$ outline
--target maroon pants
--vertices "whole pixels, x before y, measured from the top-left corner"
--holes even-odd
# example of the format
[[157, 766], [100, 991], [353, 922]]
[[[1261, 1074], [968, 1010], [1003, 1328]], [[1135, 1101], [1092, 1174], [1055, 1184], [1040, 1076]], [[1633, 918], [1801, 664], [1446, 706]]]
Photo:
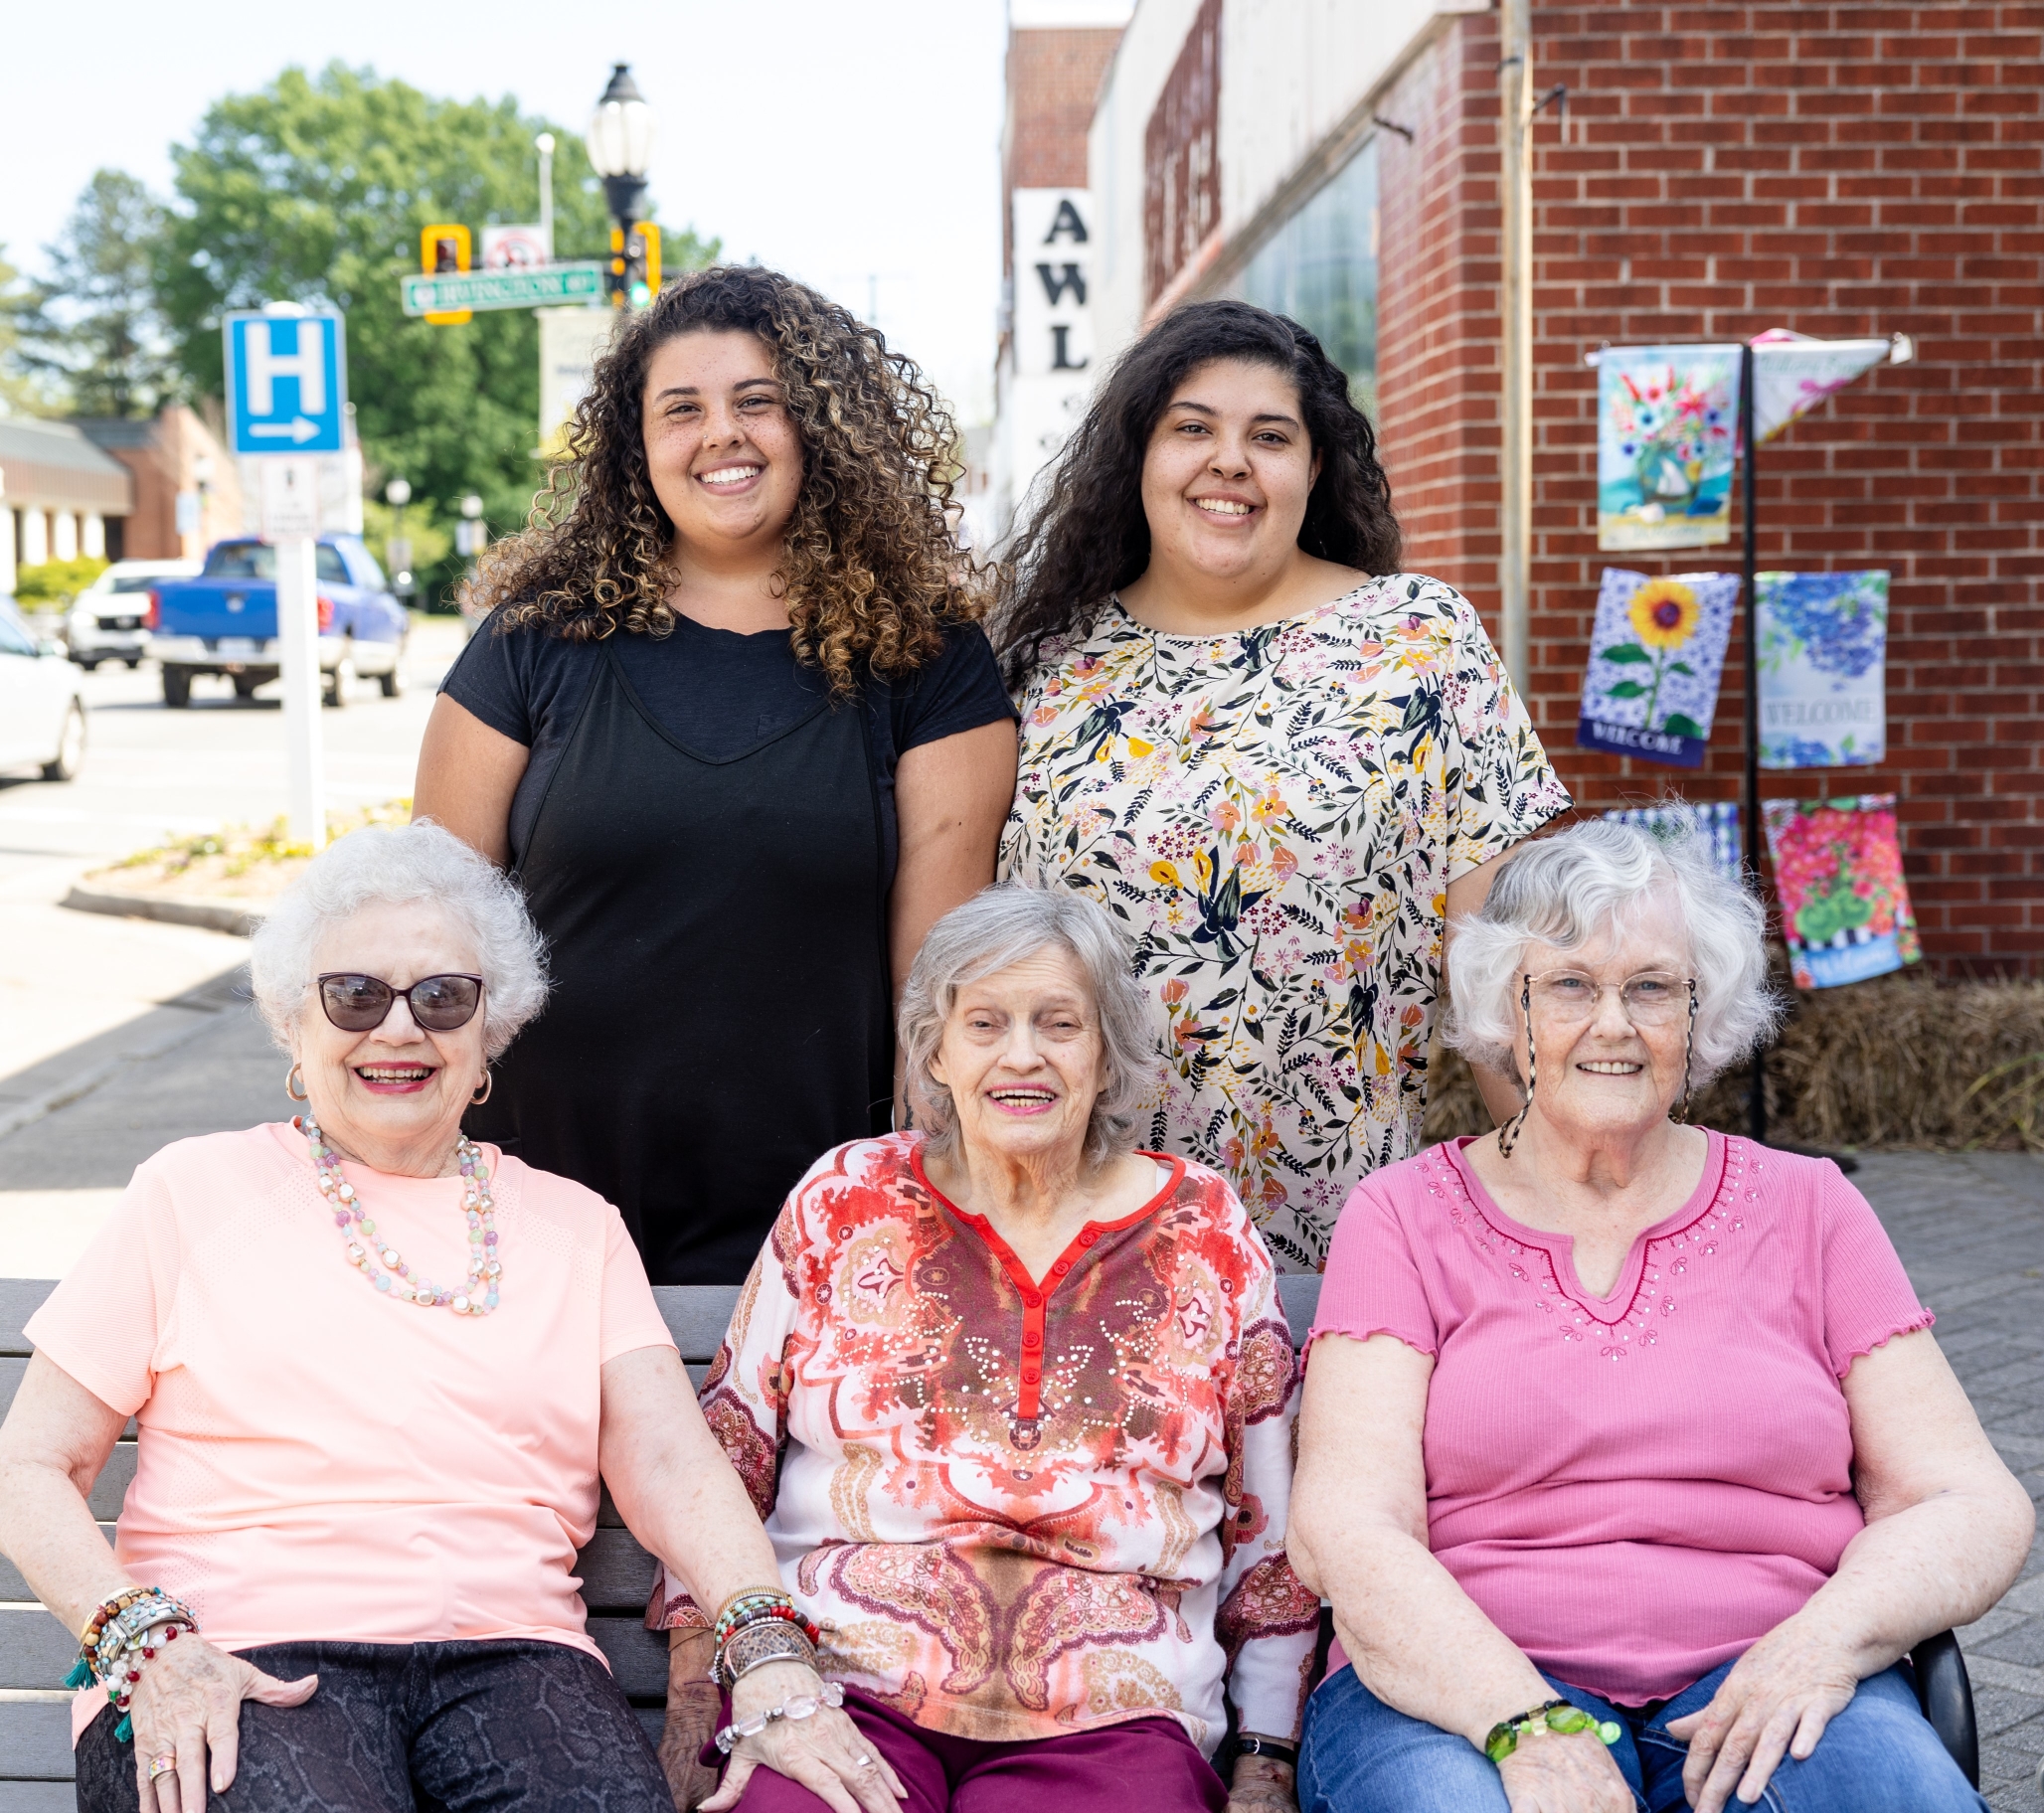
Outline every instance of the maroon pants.
[[[1057, 1736], [1006, 1742], [972, 1740], [927, 1730], [855, 1689], [846, 1689], [844, 1710], [893, 1768], [908, 1791], [902, 1813], [1224, 1813], [1228, 1796], [1224, 1784], [1174, 1719], [1154, 1716]], [[827, 1813], [827, 1802], [785, 1777], [764, 1766], [753, 1774], [737, 1813]]]

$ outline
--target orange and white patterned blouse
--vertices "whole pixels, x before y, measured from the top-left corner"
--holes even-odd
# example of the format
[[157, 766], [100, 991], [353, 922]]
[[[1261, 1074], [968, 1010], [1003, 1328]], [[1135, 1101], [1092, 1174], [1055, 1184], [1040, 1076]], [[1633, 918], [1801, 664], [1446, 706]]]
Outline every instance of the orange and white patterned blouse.
[[[1269, 1255], [1230, 1185], [1209, 1169], [1158, 1157], [1170, 1180], [1138, 1213], [1086, 1226], [1039, 1283], [986, 1221], [949, 1205], [923, 1173], [917, 1133], [846, 1143], [821, 1158], [789, 1198], [752, 1273], [703, 1393], [704, 1411], [766, 1521], [787, 1590], [823, 1626], [822, 1673], [890, 1703], [923, 1727], [977, 1740], [1014, 1741], [1166, 1714], [1209, 1753], [1222, 1736], [1224, 1677], [1242, 1728], [1279, 1736], [1298, 1731], [1312, 1661], [1318, 1601], [1293, 1575], [1282, 1551], [1299, 1378]], [[656, 1628], [701, 1625], [702, 1611], [663, 1570], [647, 1614]]]

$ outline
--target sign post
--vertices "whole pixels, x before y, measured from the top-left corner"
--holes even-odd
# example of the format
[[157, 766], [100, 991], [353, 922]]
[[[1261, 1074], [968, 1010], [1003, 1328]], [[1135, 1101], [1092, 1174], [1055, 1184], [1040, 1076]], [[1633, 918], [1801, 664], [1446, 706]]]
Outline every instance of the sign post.
[[603, 265], [585, 261], [534, 267], [509, 266], [501, 269], [407, 276], [401, 279], [401, 304], [404, 314], [431, 319], [437, 314], [457, 310], [501, 310], [602, 302], [607, 277]]
[[225, 318], [227, 414], [233, 452], [260, 457], [263, 536], [275, 548], [277, 628], [283, 693], [289, 824], [292, 840], [319, 849], [325, 840], [315, 550], [319, 526], [319, 462], [311, 455], [341, 452], [345, 445], [345, 339], [340, 315], [273, 304], [267, 310], [232, 312]]

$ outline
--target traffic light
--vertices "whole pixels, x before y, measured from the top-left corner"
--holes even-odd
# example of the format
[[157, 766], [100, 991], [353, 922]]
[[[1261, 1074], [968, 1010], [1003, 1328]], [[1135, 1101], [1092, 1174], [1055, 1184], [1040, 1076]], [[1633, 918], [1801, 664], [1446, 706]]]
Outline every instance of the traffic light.
[[658, 294], [661, 283], [661, 240], [659, 227], [649, 222], [633, 222], [628, 230], [613, 224], [610, 236], [610, 267], [609, 294], [613, 306], [645, 307]]
[[[460, 224], [432, 224], [423, 229], [421, 236], [421, 267], [424, 274], [432, 275], [469, 271], [471, 258], [471, 239], [468, 227]], [[463, 310], [424, 316], [427, 322], [435, 324], [463, 324], [472, 319], [472, 311]]]

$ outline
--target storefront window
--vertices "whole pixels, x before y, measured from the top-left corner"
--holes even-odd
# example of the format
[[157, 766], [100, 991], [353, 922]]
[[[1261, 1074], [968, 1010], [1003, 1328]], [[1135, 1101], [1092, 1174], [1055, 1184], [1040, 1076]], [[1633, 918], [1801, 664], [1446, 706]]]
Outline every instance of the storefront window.
[[1243, 271], [1234, 289], [1241, 298], [1293, 318], [1316, 335], [1330, 358], [1349, 374], [1354, 399], [1366, 412], [1374, 412], [1378, 282], [1378, 164], [1376, 142], [1373, 137], [1265, 244]]

